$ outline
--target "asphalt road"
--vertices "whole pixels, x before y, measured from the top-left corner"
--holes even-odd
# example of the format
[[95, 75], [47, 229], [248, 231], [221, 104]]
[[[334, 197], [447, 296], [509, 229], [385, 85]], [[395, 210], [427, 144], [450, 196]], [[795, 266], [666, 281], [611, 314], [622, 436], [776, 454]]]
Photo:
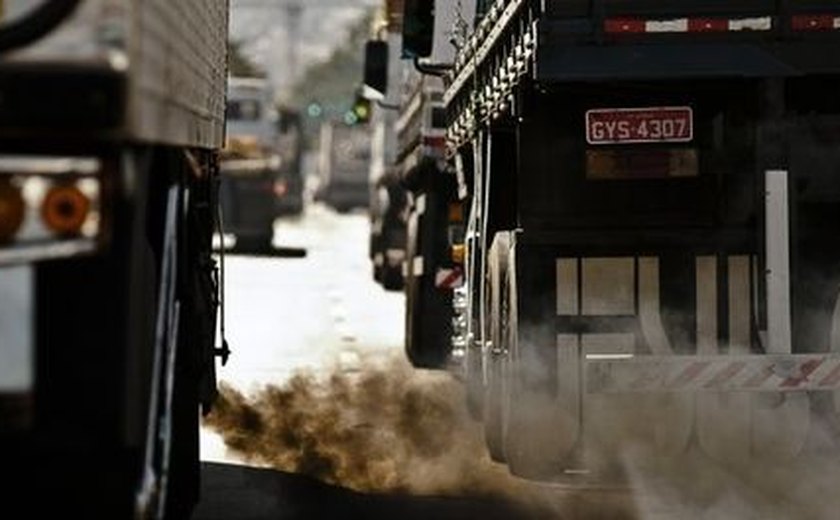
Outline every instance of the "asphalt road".
[[263, 519], [326, 519], [359, 520], [367, 519], [436, 520], [459, 520], [464, 519], [501, 520], [543, 518], [552, 518], [548, 512], [540, 514], [502, 499], [435, 496], [418, 496], [397, 493], [381, 494], [356, 492], [339, 486], [329, 485], [305, 476], [272, 470], [227, 464], [205, 463], [202, 469], [204, 498], [194, 517], [196, 520]]

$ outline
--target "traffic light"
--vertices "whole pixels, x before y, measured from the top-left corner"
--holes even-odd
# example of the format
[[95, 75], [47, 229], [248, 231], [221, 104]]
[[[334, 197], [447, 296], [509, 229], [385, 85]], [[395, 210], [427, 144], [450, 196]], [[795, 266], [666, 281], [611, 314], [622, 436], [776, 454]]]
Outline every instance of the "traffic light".
[[[350, 124], [365, 124], [369, 122], [372, 114], [372, 110], [371, 101], [362, 96], [361, 93], [357, 93], [350, 113], [353, 117], [348, 116], [344, 119]], [[353, 118], [352, 122], [348, 121]]]
[[405, 0], [403, 15], [403, 30], [402, 57], [408, 59], [428, 57], [432, 54], [434, 26], [435, 25], [434, 0]]
[[306, 112], [309, 117], [314, 119], [322, 116], [324, 111], [323, 107], [320, 103], [316, 101], [311, 101], [307, 107]]

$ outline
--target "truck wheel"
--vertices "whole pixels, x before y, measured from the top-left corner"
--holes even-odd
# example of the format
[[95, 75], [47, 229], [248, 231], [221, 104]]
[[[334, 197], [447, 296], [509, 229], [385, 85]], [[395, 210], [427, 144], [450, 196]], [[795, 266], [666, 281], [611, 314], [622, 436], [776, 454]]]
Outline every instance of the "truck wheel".
[[[518, 277], [522, 274], [517, 269], [519, 251], [512, 238], [508, 263], [508, 336], [507, 369], [504, 380], [501, 413], [504, 449], [509, 471], [514, 475], [525, 479], [541, 481], [557, 479], [577, 444], [580, 431], [577, 416], [564, 416], [558, 394], [577, 402], [569, 392], [573, 391], [573, 381], [559, 381], [557, 372], [552, 368], [557, 366], [557, 360], [550, 347], [522, 334], [526, 329], [533, 329], [544, 323], [539, 317], [540, 309], [528, 307], [518, 301]], [[554, 337], [554, 326], [552, 322], [550, 333], [541, 334], [536, 337]], [[528, 321], [521, 328], [520, 322]]]
[[[410, 343], [406, 341], [406, 353], [411, 364], [416, 368], [423, 368], [437, 370], [444, 369], [449, 358], [450, 348], [448, 334], [450, 330], [444, 322], [444, 313], [437, 309], [429, 309], [424, 312], [414, 305], [415, 316], [412, 331], [413, 338]], [[415, 314], [424, 314], [419, 319]]]
[[436, 289], [434, 277], [428, 274], [415, 274], [412, 261], [418, 254], [418, 230], [415, 218], [407, 228], [405, 261], [407, 266], [405, 280], [406, 309], [405, 314], [405, 349], [407, 358], [415, 368], [434, 369], [445, 369], [451, 352], [452, 318], [452, 307], [451, 294]]
[[466, 405], [468, 413], [473, 420], [482, 421], [484, 414], [484, 408], [485, 390], [483, 378], [483, 369], [480, 355], [473, 346], [467, 346], [468, 351], [465, 359], [466, 397]]
[[506, 300], [508, 296], [508, 256], [510, 240], [510, 232], [500, 232], [495, 235], [489, 254], [490, 307], [489, 311], [491, 346], [490, 351], [486, 355], [488, 365], [487, 376], [487, 383], [485, 388], [484, 429], [485, 440], [491, 459], [497, 462], [505, 462], [503, 411], [504, 382], [506, 361], [505, 357], [509, 347], [508, 342], [509, 304]]
[[381, 282], [384, 289], [388, 291], [401, 291], [404, 287], [404, 281], [401, 267], [398, 267], [387, 265], [381, 267]]
[[503, 383], [506, 361], [503, 355], [491, 353], [488, 356], [488, 382], [485, 390], [483, 423], [485, 441], [491, 460], [501, 463], [506, 462], [504, 442], [504, 424], [502, 418], [502, 405]]
[[524, 388], [521, 365], [514, 364], [512, 372], [512, 388], [508, 388], [510, 407], [510, 413], [504, 439], [504, 451], [510, 472], [514, 475], [525, 479], [539, 481], [552, 480], [559, 476], [562, 468], [562, 453], [557, 448], [566, 444], [560, 438], [560, 429], [553, 426], [559, 421], [559, 414], [555, 402], [547, 392]]
[[410, 273], [406, 281], [406, 320], [406, 354], [412, 364], [415, 368], [431, 369], [445, 369], [451, 350], [451, 319], [446, 310], [451, 307], [451, 302], [446, 301], [443, 294], [434, 287], [434, 281], [427, 276], [414, 276]]

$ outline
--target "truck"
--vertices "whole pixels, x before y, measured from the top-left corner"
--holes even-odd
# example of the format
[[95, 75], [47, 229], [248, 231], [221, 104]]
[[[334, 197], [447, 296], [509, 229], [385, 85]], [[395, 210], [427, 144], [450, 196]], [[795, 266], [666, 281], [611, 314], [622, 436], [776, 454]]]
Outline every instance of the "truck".
[[0, 4], [0, 225], [0, 455], [4, 480], [4, 509], [32, 516], [51, 516], [56, 508], [82, 518], [188, 518], [199, 492], [199, 421], [216, 397], [215, 358], [228, 352], [216, 343], [220, 269], [212, 254], [212, 237], [217, 225], [218, 155], [223, 143], [227, 49], [228, 4], [226, 0], [6, 0]]
[[276, 215], [280, 218], [301, 216], [305, 209], [303, 161], [304, 141], [303, 123], [300, 111], [296, 108], [281, 106], [279, 110], [279, 150], [281, 162], [279, 182], [275, 184], [275, 193], [278, 197], [276, 203]]
[[[446, 119], [446, 166], [435, 173], [455, 183], [452, 200], [468, 207], [463, 241], [454, 233], [447, 246], [463, 260], [464, 284], [452, 294], [453, 330], [449, 361], [464, 382], [471, 411], [482, 420], [489, 454], [520, 477], [592, 487], [626, 480], [625, 453], [632, 438], [652, 452], [651, 462], [698, 453], [723, 465], [746, 461], [751, 467], [789, 467], [837, 451], [840, 315], [837, 220], [840, 209], [839, 154], [840, 6], [834, 1], [716, 0], [490, 0], [461, 11], [454, 30], [432, 31], [441, 2], [406, 1], [406, 26], [418, 29], [402, 36], [422, 69], [433, 42], [454, 41], [458, 50], [444, 71]], [[818, 448], [811, 442], [817, 431], [832, 441]]]
[[342, 214], [358, 208], [368, 208], [370, 193], [369, 183], [370, 133], [366, 127], [341, 121], [326, 121], [321, 126], [319, 135], [318, 182], [314, 199], [325, 203]]
[[226, 140], [221, 156], [221, 189], [220, 198], [224, 231], [236, 236], [236, 249], [240, 251], [269, 250], [272, 245], [275, 219], [282, 213], [302, 211], [302, 184], [299, 174], [299, 166], [292, 163], [296, 158], [293, 154], [299, 136], [295, 135], [293, 121], [282, 121], [280, 112], [277, 107], [273, 88], [267, 78], [245, 77], [230, 77], [228, 81], [226, 113]]
[[[368, 42], [368, 46], [381, 45], [383, 58], [375, 52], [366, 52], [365, 86], [384, 97], [378, 105], [396, 113], [393, 124], [393, 149], [389, 171], [378, 183], [381, 192], [387, 190], [387, 194], [375, 199], [388, 201], [388, 209], [372, 228], [388, 246], [378, 252], [384, 288], [391, 290], [402, 290], [405, 295], [405, 351], [409, 360], [415, 368], [438, 369], [448, 366], [450, 358], [453, 314], [452, 301], [454, 290], [463, 284], [463, 268], [450, 250], [450, 240], [460, 241], [464, 233], [464, 206], [456, 197], [454, 176], [442, 174], [447, 168], [445, 152], [446, 115], [443, 100], [444, 86], [440, 64], [452, 62], [454, 50], [448, 40], [438, 39], [421, 65], [412, 63], [413, 51], [403, 46], [404, 19], [412, 19], [417, 3], [386, 2], [386, 12], [390, 31], [400, 33]], [[445, 34], [457, 20], [456, 3], [442, 2], [435, 6], [436, 19], [413, 27], [428, 27], [438, 34]], [[387, 76], [376, 73], [384, 60], [389, 63]], [[469, 11], [474, 2], [461, 2], [460, 9]], [[400, 265], [401, 277], [394, 276], [396, 262]], [[402, 63], [402, 67], [394, 67], [393, 62]]]

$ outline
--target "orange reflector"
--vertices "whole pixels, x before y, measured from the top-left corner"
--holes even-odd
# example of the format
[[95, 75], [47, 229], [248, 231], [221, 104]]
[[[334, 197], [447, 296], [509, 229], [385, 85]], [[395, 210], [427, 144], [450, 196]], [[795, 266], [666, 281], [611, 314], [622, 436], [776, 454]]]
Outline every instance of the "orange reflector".
[[451, 203], [449, 206], [449, 222], [464, 222], [463, 206], [461, 203]]
[[451, 257], [452, 261], [458, 264], [463, 264], [465, 257], [465, 245], [461, 244], [455, 244], [451, 246]]
[[45, 197], [41, 211], [43, 221], [50, 230], [60, 235], [78, 235], [88, 216], [91, 204], [87, 196], [74, 185], [59, 185], [51, 188]]
[[10, 241], [21, 227], [25, 214], [25, 204], [20, 189], [14, 186], [8, 181], [0, 180], [0, 243]]

